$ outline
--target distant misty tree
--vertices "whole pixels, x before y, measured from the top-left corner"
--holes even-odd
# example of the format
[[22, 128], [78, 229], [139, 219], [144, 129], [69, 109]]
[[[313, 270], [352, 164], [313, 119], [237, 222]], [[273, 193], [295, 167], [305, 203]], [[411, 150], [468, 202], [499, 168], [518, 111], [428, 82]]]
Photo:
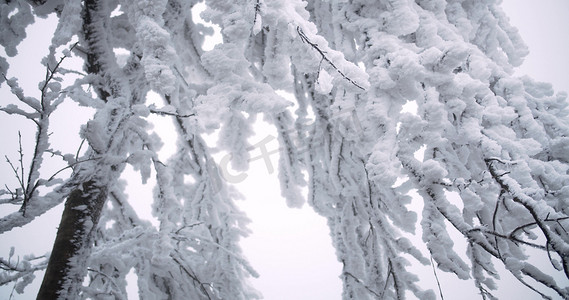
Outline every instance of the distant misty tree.
[[[7, 58], [0, 57], [1, 87], [10, 88], [17, 103], [1, 104], [0, 111], [32, 120], [37, 129], [32, 160], [8, 161], [21, 186], [4, 188], [0, 204], [19, 206], [19, 210], [0, 218], [0, 233], [27, 224], [62, 202], [66, 204], [51, 255], [15, 261], [13, 254], [0, 260], [0, 284], [16, 283], [16, 292], [22, 292], [37, 270], [47, 270], [37, 299], [126, 299], [126, 275], [134, 268], [140, 299], [252, 299], [261, 297], [247, 282], [248, 275], [258, 276], [241, 254], [239, 239], [247, 233], [245, 215], [234, 206], [235, 196], [211, 156], [214, 150], [228, 151], [233, 170], [247, 170], [256, 114], [262, 114], [276, 128], [280, 145], [279, 174], [282, 193], [290, 207], [301, 207], [305, 201], [327, 220], [342, 272], [343, 299], [404, 299], [411, 292], [419, 299], [436, 299], [436, 292], [421, 288], [411, 265], [421, 263], [472, 281], [483, 299], [494, 299], [499, 264], [523, 284], [546, 299], [551, 292], [569, 299], [569, 250], [569, 109], [565, 94], [554, 95], [550, 85], [512, 76], [513, 67], [519, 65], [528, 51], [496, 1], [454, 0], [301, 1], [295, 0], [206, 1], [201, 18], [219, 26], [224, 41], [208, 51], [203, 51], [204, 37], [214, 30], [192, 18], [192, 9], [200, 1], [104, 1], [100, 0], [0, 1], [0, 41], [7, 56], [17, 56], [16, 45], [25, 38], [25, 29], [37, 17], [55, 15], [59, 22], [44, 62], [47, 73], [38, 98], [28, 97], [11, 75]], [[72, 101], [97, 111], [80, 132], [87, 148], [68, 155], [50, 146], [50, 116], [63, 101]], [[155, 175], [153, 211], [158, 227], [138, 217], [119, 177], [128, 163], [140, 172], [144, 182]], [[161, 137], [152, 133], [149, 116], [155, 114], [171, 119], [177, 135], [176, 152], [166, 160], [159, 160]], [[63, 158], [71, 172], [67, 178], [41, 172], [43, 163], [53, 156]], [[84, 60], [83, 70], [64, 69], [66, 57], [78, 57]], [[217, 147], [204, 143], [204, 135], [218, 132]], [[467, 253], [457, 253], [453, 246], [458, 238], [467, 245]], [[546, 259], [557, 273], [540, 271], [539, 262]], [[161, 95], [161, 107], [148, 102], [149, 92]], [[413, 191], [418, 192], [420, 207], [411, 206]], [[73, 84], [63, 85], [63, 77], [75, 76]], [[419, 233], [427, 251], [412, 238]], [[293, 100], [283, 99], [281, 91], [288, 92]], [[539, 251], [540, 257], [528, 254], [527, 249]], [[407, 104], [417, 109], [402, 109]]]

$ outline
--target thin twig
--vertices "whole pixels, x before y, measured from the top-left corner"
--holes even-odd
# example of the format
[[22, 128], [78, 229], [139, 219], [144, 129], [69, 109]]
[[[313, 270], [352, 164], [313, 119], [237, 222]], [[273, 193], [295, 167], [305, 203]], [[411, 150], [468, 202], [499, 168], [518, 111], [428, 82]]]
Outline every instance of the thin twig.
[[356, 82], [344, 74], [326, 55], [325, 52], [320, 49], [318, 45], [310, 41], [309, 39], [300, 27], [301, 26], [297, 26], [297, 31], [303, 42], [305, 42], [311, 46], [314, 49], [321, 55], [322, 59], [329, 63], [343, 78], [352, 84], [360, 89], [365, 91], [365, 89]]
[[[523, 194], [516, 193], [510, 185], [511, 183], [503, 178], [497, 173], [498, 171], [491, 159], [484, 159], [490, 173], [499, 186], [510, 194], [514, 202], [515, 202], [523, 206], [531, 215], [536, 222], [536, 224], [544, 235], [547, 244], [551, 245], [552, 249], [561, 257], [564, 267], [564, 272], [567, 277], [569, 277], [569, 257], [566, 256], [566, 253], [562, 239], [555, 235], [545, 223], [544, 219], [539, 216], [539, 213], [534, 204], [528, 197]], [[555, 289], [561, 296], [565, 296], [568, 294], [560, 289]], [[548, 213], [545, 219], [549, 217]], [[538, 278], [533, 278], [535, 279], [539, 281]]]
[[76, 161], [78, 157], [79, 158], [80, 151], [86, 140], [87, 139], [83, 138], [78, 148], [76, 153], [75, 157]]
[[95, 158], [91, 158], [83, 160], [74, 162], [75, 163], [70, 164], [67, 166], [60, 169], [50, 176], [50, 178], [46, 181], [48, 182], [54, 179], [54, 177], [63, 171], [67, 169], [72, 168], [77, 165], [81, 163], [93, 160], [95, 160]]
[[[177, 263], [184, 273], [190, 277], [193, 281], [197, 282], [201, 291], [207, 298], [211, 300], [211, 297], [208, 292], [204, 285], [210, 286], [211, 288], [211, 284], [206, 283], [202, 283], [197, 277], [192, 270], [188, 268], [183, 264], [181, 260], [171, 255], [170, 255], [173, 260]], [[180, 257], [181, 259], [181, 254], [176, 250], [176, 252]]]
[[104, 277], [108, 278], [110, 282], [114, 285], [117, 290], [120, 291], [121, 289], [121, 288], [114, 280], [114, 278], [98, 270], [96, 270], [92, 268], [87, 268], [87, 271], [96, 273]]
[[149, 109], [150, 112], [156, 114], [160, 115], [164, 115], [173, 116], [181, 118], [186, 118], [190, 117], [195, 116], [195, 114], [181, 115], [174, 113], [163, 111], [158, 110], [154, 109]]
[[23, 183], [19, 175], [17, 168], [14, 167], [14, 166], [8, 157], [8, 156], [5, 155], [6, 160], [9, 165], [10, 165], [13, 172], [14, 172], [17, 179], [21, 187], [23, 187]]
[[385, 298], [384, 297], [385, 292], [386, 292], [389, 280], [392, 272], [392, 268], [391, 261], [389, 261], [387, 274], [387, 278], [386, 279], [385, 284], [381, 293], [378, 298], [381, 299]]
[[21, 185], [24, 190], [24, 182], [23, 184], [24, 179], [24, 175], [23, 156], [24, 156], [23, 152], [21, 132], [19, 131], [18, 130], [18, 135], [19, 151], [18, 149], [19, 154], [19, 158], [21, 177]]
[[442, 290], [438, 276], [436, 270], [432, 256], [432, 254], [431, 253], [430, 258], [431, 264], [433, 271], [438, 287], [441, 298], [441, 300], [444, 300], [444, 298]]
[[[473, 228], [467, 231], [470, 232], [474, 232], [476, 231], [492, 235], [496, 237], [502, 238], [505, 239], [510, 240], [515, 243], [520, 243], [538, 249], [542, 250], [546, 250], [546, 247], [541, 245], [525, 241], [515, 237], [507, 235], [502, 234], [481, 228]], [[498, 255], [497, 258], [501, 258]]]
[[[496, 202], [495, 208], [493, 213], [492, 224], [492, 229], [495, 233], [497, 231], [496, 226], [498, 214], [499, 207], [500, 201], [501, 200], [503, 196], [504, 190], [501, 190], [497, 201]], [[500, 251], [499, 245], [498, 242], [498, 237], [496, 236], [494, 236], [495, 246], [498, 253], [498, 255], [500, 258], [501, 260], [502, 255]]]
[[261, 7], [261, 5], [260, 0], [257, 0], [255, 6], [255, 12], [253, 22], [253, 27], [254, 27], [257, 21], [257, 18], [260, 13]]
[[[524, 230], [524, 232], [526, 227], [536, 226], [538, 225], [537, 222], [532, 222], [520, 226], [513, 230], [509, 235], [513, 237], [518, 234], [517, 233], [518, 231], [523, 230]], [[551, 219], [547, 218], [542, 221], [547, 222], [556, 222], [565, 230], [562, 225], [558, 222], [561, 221], [569, 219], [569, 216], [564, 216], [566, 217], [561, 217], [553, 219]]]
[[380, 299], [381, 299], [380, 295], [378, 294], [369, 287], [361, 280], [349, 272], [345, 271], [344, 273], [345, 275], [349, 275], [351, 277], [358, 283], [361, 285], [368, 291]]
[[[57, 63], [53, 70], [50, 70], [49, 66], [50, 65], [46, 63], [46, 78], [44, 83], [41, 89], [41, 102], [42, 108], [44, 108], [45, 110], [44, 103], [47, 88], [49, 83], [53, 78], [60, 66], [67, 57], [66, 55], [63, 55]], [[79, 42], [75, 42], [70, 48], [69, 51], [71, 51], [77, 46]]]

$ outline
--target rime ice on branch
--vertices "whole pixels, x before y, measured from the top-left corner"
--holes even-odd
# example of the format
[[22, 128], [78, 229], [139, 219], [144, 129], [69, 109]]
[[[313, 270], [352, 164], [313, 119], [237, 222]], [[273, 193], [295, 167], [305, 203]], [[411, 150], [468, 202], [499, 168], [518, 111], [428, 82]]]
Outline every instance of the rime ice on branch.
[[[239, 239], [247, 234], [247, 218], [234, 205], [234, 193], [220, 175], [212, 154], [214, 147], [205, 143], [202, 136], [218, 129], [216, 150], [229, 151], [233, 169], [246, 171], [255, 116], [262, 113], [276, 128], [280, 145], [279, 176], [283, 195], [290, 207], [300, 207], [306, 202], [328, 221], [338, 261], [342, 262], [343, 299], [404, 299], [408, 291], [421, 299], [436, 299], [435, 292], [420, 286], [412, 264], [433, 265], [433, 270], [454, 273], [458, 279], [471, 280], [484, 299], [493, 299], [499, 276], [495, 265], [501, 265], [525, 286], [546, 298], [555, 295], [569, 299], [569, 236], [569, 155], [568, 103], [564, 93], [555, 95], [548, 85], [512, 76], [513, 67], [519, 65], [528, 51], [496, 1], [388, 0], [319, 1], [281, 0], [232, 1], [206, 0], [202, 18], [219, 26], [223, 41], [208, 52], [203, 50], [204, 37], [214, 31], [191, 17], [196, 1], [4, 1], [0, 22], [11, 29], [0, 34], [0, 42], [9, 56], [16, 55], [16, 45], [25, 38], [24, 30], [35, 16], [54, 15], [60, 20], [44, 63], [48, 75], [41, 86], [42, 99], [29, 98], [9, 76], [8, 60], [0, 58], [1, 80], [11, 88], [19, 104], [0, 107], [3, 112], [33, 120], [38, 129], [34, 159], [27, 165], [10, 160], [22, 186], [1, 191], [2, 205], [19, 204], [23, 209], [0, 219], [1, 232], [25, 225], [64, 200], [67, 206], [47, 270], [51, 274], [40, 291], [51, 298], [108, 297], [126, 299], [126, 275], [134, 269], [141, 298], [248, 299], [261, 297], [247, 282], [247, 276], [258, 276], [240, 252]], [[48, 117], [61, 101], [74, 101], [97, 112], [80, 130], [87, 150], [68, 155], [49, 147]], [[152, 210], [158, 226], [139, 218], [124, 188], [129, 184], [119, 179], [127, 163], [140, 173], [143, 182], [154, 185]], [[3, 259], [2, 282], [17, 281], [19, 293], [46, 262], [28, 258], [25, 266], [15, 266], [11, 259]], [[174, 154], [167, 158], [159, 156], [162, 139], [152, 131], [151, 114], [171, 121], [177, 138]], [[73, 85], [60, 86], [60, 77], [71, 72], [59, 66], [56, 54], [64, 48], [66, 54], [82, 58], [86, 64]], [[48, 152], [64, 159], [72, 175], [54, 181], [39, 168]], [[526, 255], [529, 248], [537, 250], [558, 273], [545, 275], [534, 256]], [[148, 92], [157, 93], [162, 103], [149, 105]], [[456, 238], [466, 242], [466, 254], [455, 249]], [[415, 102], [417, 113], [403, 111], [404, 104]], [[278, 95], [281, 90], [294, 95], [292, 102]], [[422, 242], [412, 239], [420, 227]], [[413, 201], [410, 195], [415, 189], [421, 197]], [[38, 193], [34, 187], [42, 185], [46, 192]]]

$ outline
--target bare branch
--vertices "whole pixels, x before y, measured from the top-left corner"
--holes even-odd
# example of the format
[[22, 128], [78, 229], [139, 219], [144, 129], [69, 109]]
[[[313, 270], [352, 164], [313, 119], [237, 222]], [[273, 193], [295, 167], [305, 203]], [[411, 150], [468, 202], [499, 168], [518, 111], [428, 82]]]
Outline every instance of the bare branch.
[[18, 172], [18, 169], [14, 167], [14, 166], [10, 160], [6, 155], [5, 157], [7, 162], [10, 166], [16, 177], [20, 185], [20, 187], [23, 191], [25, 189], [23, 181]]
[[297, 26], [297, 31], [303, 42], [305, 42], [311, 46], [314, 49], [321, 55], [322, 59], [329, 63], [343, 78], [358, 88], [365, 91], [365, 88], [364, 88], [356, 82], [350, 78], [345, 75], [326, 55], [325, 51], [321, 50], [318, 45], [310, 41], [306, 35], [300, 27], [301, 26]]
[[150, 108], [149, 111], [152, 113], [160, 115], [173, 116], [181, 118], [186, 118], [190, 117], [195, 116], [195, 114], [181, 115], [180, 115], [176, 113], [168, 112], [155, 109]]
[[70, 164], [67, 166], [60, 169], [50, 176], [50, 178], [45, 182], [49, 182], [52, 181], [55, 177], [56, 176], [63, 171], [69, 169], [69, 168], [73, 169], [76, 165], [89, 161], [95, 160], [95, 158], [89, 158], [84, 160], [73, 162], [75, 163]]
[[437, 284], [441, 298], [441, 300], [444, 300], [444, 298], [442, 290], [438, 276], [436, 270], [432, 256], [432, 253], [430, 257], [431, 264], [433, 271]]
[[[491, 235], [495, 237], [504, 239], [509, 240], [515, 243], [518, 243], [533, 247], [534, 248], [542, 250], [547, 250], [546, 246], [544, 246], [529, 242], [522, 240], [513, 236], [506, 235], [502, 234], [492, 231], [488, 230], [484, 230], [483, 228], [473, 228], [468, 231], [470, 232], [474, 232], [476, 231]], [[497, 245], [496, 246], [496, 250], [499, 252]], [[496, 258], [500, 258], [499, 254]]]
[[384, 299], [384, 295], [386, 290], [387, 290], [389, 280], [392, 274], [392, 268], [391, 261], [389, 261], [387, 273], [387, 277], [385, 281], [385, 284], [381, 293], [378, 297], [378, 299]]
[[[532, 222], [520, 226], [513, 230], [509, 235], [509, 236], [514, 237], [518, 234], [518, 231], [523, 230], [524, 230], [528, 227], [537, 226], [537, 222]], [[542, 221], [547, 222], [556, 222], [563, 228], [559, 221], [568, 220], [569, 218], [569, 216], [561, 217], [553, 219], [549, 219], [549, 216]]]
[[351, 273], [347, 271], [344, 271], [344, 274], [352, 278], [358, 283], [362, 286], [369, 292], [375, 296], [379, 299], [381, 299], [380, 295], [378, 294], [374, 291], [360, 279], [355, 276]]
[[253, 20], [253, 26], [254, 28], [257, 21], [257, 18], [260, 13], [261, 9], [261, 5], [260, 0], [256, 0], [255, 8], [255, 12]]

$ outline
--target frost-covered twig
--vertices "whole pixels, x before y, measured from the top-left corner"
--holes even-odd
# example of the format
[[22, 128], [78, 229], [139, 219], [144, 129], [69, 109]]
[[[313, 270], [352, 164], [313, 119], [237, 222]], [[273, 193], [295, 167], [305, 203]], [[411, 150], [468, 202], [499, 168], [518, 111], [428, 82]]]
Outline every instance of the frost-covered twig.
[[493, 300], [496, 299], [497, 299], [493, 294], [488, 291], [488, 290], [481, 286], [478, 286], [481, 295], [483, 299], [484, 300], [488, 299], [485, 297], [488, 297]]
[[177, 253], [179, 257], [174, 257], [172, 254], [171, 257], [178, 265], [188, 277], [189, 277], [195, 282], [196, 282], [199, 287], [200, 291], [209, 299], [211, 300], [211, 297], [208, 290], [204, 287], [206, 286], [210, 286], [208, 287], [213, 288], [210, 283], [203, 283], [190, 268], [183, 264], [182, 259], [183, 261], [182, 255], [178, 252], [180, 251], [176, 250], [176, 255]]
[[[48, 91], [48, 87], [50, 82], [54, 79], [54, 75], [59, 72], [58, 71], [61, 65], [65, 59], [70, 56], [64, 54], [52, 69], [50, 69], [49, 64], [50, 63], [46, 63], [46, 74], [45, 79], [43, 85], [40, 90], [41, 90], [41, 99], [40, 103], [41, 103], [43, 109], [47, 109], [44, 106], [44, 101], [46, 101], [46, 95]], [[75, 42], [66, 53], [70, 53], [78, 44], [80, 42]]]
[[259, 277], [258, 273], [257, 273], [249, 263], [237, 253], [221, 245], [221, 244], [206, 237], [195, 235], [191, 236], [188, 234], [185, 236], [175, 236], [172, 238], [182, 240], [186, 239], [187, 240], [193, 240], [201, 242], [208, 243], [212, 245], [218, 249], [226, 253], [230, 257], [234, 259], [243, 266], [246, 271], [254, 277]]
[[[42, 110], [41, 106], [38, 100], [34, 98], [30, 97], [26, 97], [22, 89], [18, 84], [16, 79], [8, 79], [3, 73], [3, 76], [11, 90], [11, 93], [21, 102], [28, 106], [36, 112], [41, 114]], [[19, 114], [33, 120], [37, 125], [36, 117], [31, 119], [31, 115], [23, 110], [15, 106], [12, 107], [10, 106], [0, 108], [1, 110], [6, 112], [10, 114], [14, 113]]]
[[197, 223], [185, 225], [180, 228], [177, 230], [175, 232], [176, 235], [180, 234], [181, 231], [188, 228], [192, 228], [196, 226], [198, 226], [204, 223], [205, 222], [197, 222]]
[[21, 195], [21, 190], [19, 189], [15, 190], [17, 191], [12, 191], [6, 184], [5, 186], [6, 190], [0, 190], [0, 196], [3, 195], [9, 194], [11, 198], [8, 198], [0, 199], [0, 205], [3, 204], [14, 204], [16, 205], [21, 203], [22, 199], [20, 193]]
[[[500, 238], [509, 240], [515, 243], [518, 243], [533, 247], [534, 248], [542, 250], [546, 250], [546, 246], [544, 246], [529, 242], [522, 240], [513, 236], [501, 234], [493, 231], [487, 230], [485, 230], [481, 228], [474, 228], [469, 231], [472, 232], [479, 231], [484, 233], [489, 234], [497, 238]], [[498, 248], [497, 251], [499, 251]]]
[[[534, 219], [536, 224], [544, 235], [546, 239], [546, 243], [560, 256], [562, 263], [565, 276], [569, 278], [569, 245], [557, 234], [550, 229], [543, 219], [537, 214], [540, 210], [534, 200], [530, 198], [522, 192], [516, 181], [511, 180], [511, 178], [499, 174], [498, 170], [494, 164], [492, 159], [484, 159], [490, 173], [499, 186], [511, 196], [513, 201], [523, 206]], [[569, 297], [569, 292], [560, 288], [554, 283], [539, 276], [541, 274], [532, 274], [536, 271], [531, 268], [524, 268], [522, 272], [548, 287], [554, 290], [560, 295], [564, 297]], [[528, 284], [521, 280], [520, 275], [513, 272], [511, 273], [521, 282], [538, 293], [543, 296], [543, 294]], [[548, 212], [546, 218], [550, 217]]]
[[392, 274], [392, 266], [391, 261], [389, 261], [387, 273], [387, 278], [386, 278], [384, 286], [381, 293], [378, 297], [378, 299], [384, 299], [384, 295], [387, 290], [388, 284], [389, 281]]
[[369, 292], [375, 296], [379, 299], [381, 299], [381, 296], [374, 291], [364, 282], [360, 279], [355, 276], [351, 273], [347, 271], [344, 271], [344, 274], [352, 278]]
[[[521, 225], [514, 229], [509, 235], [509, 236], [514, 237], [518, 234], [518, 231], [525, 231], [525, 228], [535, 226], [537, 226], [537, 222], [532, 222], [522, 225]], [[549, 219], [549, 213], [548, 216], [542, 221], [547, 222], [554, 222], [558, 223], [564, 230], [564, 228], [560, 223], [559, 221], [568, 220], [569, 218], [569, 216], [562, 217], [551, 219]]]
[[261, 6], [260, 0], [256, 0], [255, 8], [255, 12], [253, 20], [253, 27], [255, 27], [257, 20], [258, 15], [260, 14]]
[[364, 88], [356, 82], [344, 74], [331, 60], [327, 57], [325, 52], [319, 48], [318, 44], [316, 44], [310, 41], [310, 40], [306, 35], [300, 26], [297, 26], [297, 32], [301, 38], [303, 42], [305, 42], [311, 46], [314, 49], [321, 55], [322, 59], [329, 63], [343, 78], [358, 88], [365, 91], [365, 88]]
[[[423, 173], [410, 161], [403, 163], [409, 174], [413, 176], [425, 193], [423, 194], [433, 203], [440, 214], [448, 221], [471, 242], [481, 247], [489, 254], [502, 261], [507, 270], [519, 280], [523, 284], [542, 296], [544, 294], [537, 290], [522, 279], [522, 274], [532, 277], [536, 281], [553, 290], [563, 297], [569, 296], [567, 292], [550, 279], [546, 278], [533, 266], [522, 261], [517, 261], [522, 265], [521, 269], [512, 269], [507, 266], [512, 263], [507, 261], [501, 256], [497, 246], [489, 243], [487, 238], [473, 234], [477, 232], [488, 234], [514, 242], [534, 247], [543, 250], [547, 250], [547, 247], [531, 243], [517, 238], [480, 228], [473, 228], [459, 219], [448, 210], [448, 207], [442, 206], [439, 199], [445, 196], [436, 194], [434, 188], [434, 184], [431, 180], [427, 181]], [[513, 192], [509, 184], [515, 184], [508, 175], [500, 171], [495, 167], [494, 163], [499, 163], [511, 165], [516, 163], [506, 162], [496, 158], [484, 159], [489, 173], [504, 191], [512, 197], [515, 202], [520, 204], [528, 210], [546, 237], [547, 242], [562, 258], [564, 267], [566, 266], [567, 256], [563, 256], [563, 250], [565, 245], [558, 236], [550, 230], [541, 218], [539, 218], [535, 212], [536, 209], [529, 199], [520, 199], [525, 196], [518, 187], [517, 192]]]
[[104, 277], [108, 279], [111, 283], [117, 290], [120, 290], [122, 288], [115, 282], [114, 278], [106, 274], [105, 273], [98, 270], [96, 270], [92, 268], [87, 268], [88, 271], [91, 272], [95, 273]]
[[[52, 101], [59, 97], [60, 84], [51, 85], [52, 81], [60, 81], [55, 76], [58, 72], [61, 65], [68, 56], [64, 55], [56, 64], [52, 69], [47, 63], [45, 79], [40, 85], [41, 96], [39, 100], [35, 98], [25, 96], [22, 89], [18, 86], [15, 80], [7, 80], [13, 94], [22, 102], [37, 112], [37, 114], [30, 114], [14, 105], [0, 108], [0, 110], [4, 111], [10, 114], [18, 114], [24, 116], [33, 121], [36, 125], [36, 133], [35, 144], [27, 176], [27, 178], [24, 174], [23, 152], [20, 132], [18, 132], [19, 142], [20, 168], [19, 166], [20, 175], [16, 172], [14, 167], [7, 157], [8, 162], [16, 173], [16, 175], [23, 193], [23, 201], [20, 211], [25, 217], [27, 207], [32, 198], [43, 181], [41, 180], [39, 171], [42, 165], [42, 156], [48, 149], [48, 137], [49, 117], [59, 103]], [[71, 48], [71, 50], [78, 44], [76, 43]]]
[[149, 111], [152, 113], [160, 115], [173, 116], [181, 118], [186, 118], [191, 117], [196, 115], [194, 114], [180, 115], [180, 114], [164, 111], [150, 108]]
[[[16, 288], [20, 293], [33, 279], [34, 277], [33, 272], [44, 270], [47, 266], [48, 256], [45, 255], [37, 257], [32, 256], [30, 257], [25, 257], [23, 261], [18, 258], [16, 262], [12, 262], [12, 258], [14, 255], [14, 246], [10, 250], [9, 256], [7, 260], [1, 257], [0, 258], [0, 279], [0, 286], [13, 282], [17, 282], [19, 279], [24, 278], [21, 282], [18, 283]], [[45, 259], [36, 264], [32, 264], [32, 260]]]

